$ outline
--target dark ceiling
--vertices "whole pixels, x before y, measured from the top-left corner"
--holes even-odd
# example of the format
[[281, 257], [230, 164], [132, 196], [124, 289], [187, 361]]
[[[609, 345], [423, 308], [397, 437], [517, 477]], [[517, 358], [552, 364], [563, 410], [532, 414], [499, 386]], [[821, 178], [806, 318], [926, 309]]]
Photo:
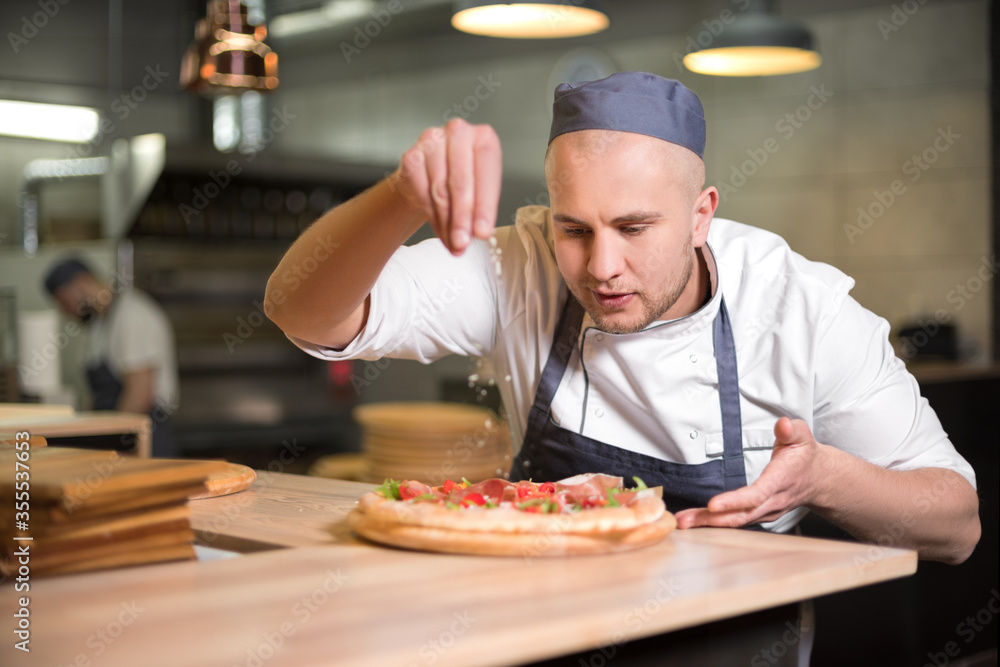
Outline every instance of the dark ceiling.
[[[4, 34], [24, 35], [27, 41], [5, 45], [0, 51], [0, 86], [50, 84], [114, 91], [128, 89], [140, 82], [150, 66], [170, 73], [170, 87], [161, 90], [168, 93], [177, 90], [176, 78], [182, 53], [193, 37], [193, 25], [205, 12], [202, 0], [164, 0], [156, 2], [133, 0], [76, 0], [59, 6], [54, 16], [38, 18], [40, 4], [27, 0], [6, 0], [0, 4], [0, 22]], [[643, 38], [684, 31], [718, 15], [722, 10], [743, 7], [748, 0], [614, 0], [605, 3], [612, 20], [611, 28], [602, 34], [568, 40], [507, 40], [478, 37], [459, 33], [450, 26], [451, 3], [447, 0], [398, 0], [404, 8], [382, 31], [352, 68], [345, 61], [338, 44], [352, 39], [355, 25], [284, 40], [271, 40], [287, 67], [283, 85], [294, 85], [305, 77], [331, 79], [363, 76], [372, 71], [390, 72], [437, 66], [451, 62], [524, 55], [610, 41]], [[866, 0], [788, 0], [779, 3], [779, 9], [792, 17], [889, 3]], [[271, 0], [268, 5], [271, 14], [318, 7], [318, 0]]]

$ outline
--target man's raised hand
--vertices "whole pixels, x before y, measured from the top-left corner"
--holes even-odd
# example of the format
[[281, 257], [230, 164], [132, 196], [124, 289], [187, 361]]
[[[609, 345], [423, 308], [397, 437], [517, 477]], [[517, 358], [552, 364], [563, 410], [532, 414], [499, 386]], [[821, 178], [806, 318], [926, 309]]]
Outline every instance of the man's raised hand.
[[471, 124], [457, 117], [442, 127], [428, 128], [403, 156], [399, 167], [389, 180], [404, 199], [427, 218], [437, 235], [453, 254], [458, 255], [465, 251], [473, 237], [485, 239], [491, 236], [496, 225], [502, 174], [502, 156], [499, 138], [491, 126]]

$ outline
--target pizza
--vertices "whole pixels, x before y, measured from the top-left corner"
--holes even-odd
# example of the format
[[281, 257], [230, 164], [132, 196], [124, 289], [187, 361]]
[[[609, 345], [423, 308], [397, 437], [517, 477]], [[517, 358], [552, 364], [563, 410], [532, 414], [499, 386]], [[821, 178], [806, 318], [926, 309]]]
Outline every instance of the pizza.
[[637, 548], [657, 542], [677, 526], [674, 518], [664, 507], [661, 487], [649, 488], [635, 477], [636, 488], [625, 488], [621, 477], [593, 473], [576, 476], [555, 482], [510, 481], [494, 477], [477, 483], [446, 481], [440, 486], [431, 486], [416, 480], [387, 480], [373, 491], [363, 495], [348, 516], [349, 523], [356, 532], [367, 539], [387, 545], [423, 550], [473, 554], [541, 556], [601, 553]]

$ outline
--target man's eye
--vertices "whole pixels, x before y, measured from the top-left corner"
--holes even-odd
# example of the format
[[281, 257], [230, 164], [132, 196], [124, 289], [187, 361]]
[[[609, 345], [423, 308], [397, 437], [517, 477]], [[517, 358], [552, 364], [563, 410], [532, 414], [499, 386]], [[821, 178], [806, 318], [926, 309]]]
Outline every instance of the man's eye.
[[636, 235], [641, 233], [645, 231], [646, 227], [642, 226], [628, 226], [624, 227], [620, 227], [619, 229], [622, 233], [630, 235]]
[[583, 236], [586, 232], [586, 230], [582, 228], [563, 228], [562, 230], [563, 234], [569, 237], [579, 237]]

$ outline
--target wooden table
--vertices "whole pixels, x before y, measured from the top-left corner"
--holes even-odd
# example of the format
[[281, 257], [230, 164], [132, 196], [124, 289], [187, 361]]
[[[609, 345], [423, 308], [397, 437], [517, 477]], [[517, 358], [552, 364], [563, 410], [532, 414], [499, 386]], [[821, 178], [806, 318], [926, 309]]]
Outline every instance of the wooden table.
[[[31, 581], [31, 654], [14, 650], [11, 632], [5, 628], [0, 657], [2, 665], [245, 666], [301, 665], [376, 666], [513, 665], [671, 631], [910, 574], [916, 570], [915, 552], [739, 530], [707, 529], [676, 531], [655, 547], [621, 554], [572, 558], [473, 557], [409, 552], [362, 543], [345, 526], [342, 518], [369, 484], [261, 472], [252, 488], [235, 495], [192, 502], [192, 522], [204, 544], [247, 552], [237, 557], [203, 562], [184, 562]], [[9, 582], [0, 588], [0, 614], [10, 626], [17, 596]]]

